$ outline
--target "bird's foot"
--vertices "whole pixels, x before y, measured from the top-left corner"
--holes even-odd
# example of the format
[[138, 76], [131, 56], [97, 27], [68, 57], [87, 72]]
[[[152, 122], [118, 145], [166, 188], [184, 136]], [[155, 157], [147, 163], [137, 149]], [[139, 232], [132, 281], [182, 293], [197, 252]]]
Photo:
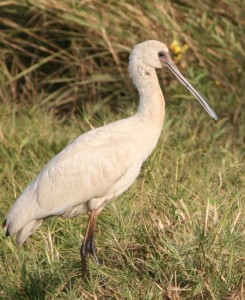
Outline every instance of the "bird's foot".
[[88, 239], [86, 240], [85, 240], [81, 248], [80, 255], [81, 253], [81, 260], [82, 270], [83, 276], [84, 278], [89, 277], [89, 257], [91, 256], [95, 262], [99, 265], [100, 264], [98, 259], [97, 254], [96, 247], [93, 239]]

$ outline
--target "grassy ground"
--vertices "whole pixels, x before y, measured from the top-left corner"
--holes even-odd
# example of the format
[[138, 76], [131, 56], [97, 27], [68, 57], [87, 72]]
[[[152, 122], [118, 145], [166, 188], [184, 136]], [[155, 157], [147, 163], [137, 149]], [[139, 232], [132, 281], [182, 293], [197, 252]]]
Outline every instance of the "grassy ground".
[[[242, 72], [245, 62], [243, 6], [242, 1], [149, 1], [85, 1], [37, 1], [0, 1], [0, 101], [0, 217], [2, 221], [17, 196], [42, 168], [44, 164], [68, 143], [81, 133], [109, 122], [133, 114], [137, 104], [137, 95], [127, 75], [127, 60], [130, 49], [138, 42], [151, 38], [158, 39], [172, 46], [176, 61], [182, 71], [201, 92], [206, 95], [210, 104], [221, 118], [217, 126], [212, 122], [196, 101], [168, 74], [159, 73], [167, 104], [167, 112], [163, 130], [157, 148], [144, 165], [140, 175], [132, 187], [104, 210], [99, 219], [96, 234], [99, 258], [104, 263], [99, 267], [91, 262], [91, 278], [87, 283], [81, 280], [79, 249], [87, 220], [86, 216], [69, 219], [50, 219], [19, 249], [13, 239], [0, 238], [0, 299], [244, 299], [244, 248], [244, 197], [245, 193], [244, 154], [244, 76]], [[100, 285], [101, 276], [106, 277], [106, 288]]]

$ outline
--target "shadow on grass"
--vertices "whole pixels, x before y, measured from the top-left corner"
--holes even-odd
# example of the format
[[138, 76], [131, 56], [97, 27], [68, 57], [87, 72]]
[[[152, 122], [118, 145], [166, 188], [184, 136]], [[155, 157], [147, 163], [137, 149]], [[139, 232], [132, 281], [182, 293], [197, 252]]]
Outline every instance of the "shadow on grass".
[[[23, 299], [38, 299], [38, 300], [49, 299], [55, 295], [76, 295], [77, 285], [80, 286], [80, 291], [86, 291], [91, 292], [92, 290], [90, 281], [91, 280], [87, 281], [82, 277], [82, 273], [80, 261], [69, 261], [68, 265], [66, 264], [60, 264], [60, 263], [55, 266], [48, 265], [45, 269], [43, 265], [39, 270], [37, 265], [35, 270], [27, 269], [26, 264], [23, 264], [21, 275], [22, 286], [20, 292], [15, 296], [23, 297]], [[22, 298], [17, 297], [17, 299], [22, 299]], [[78, 284], [79, 280], [81, 282]]]
[[55, 268], [45, 271], [42, 267], [38, 268], [37, 266], [31, 269], [26, 262], [24, 262], [21, 271], [20, 278], [21, 276], [20, 285], [13, 286], [13, 285], [9, 286], [5, 286], [4, 289], [9, 300], [10, 299], [31, 299], [35, 300], [36, 299], [40, 300], [49, 298], [48, 295], [51, 295], [53, 291], [54, 291], [61, 285], [62, 281], [62, 276], [59, 269], [56, 273]]
[[44, 271], [37, 268], [32, 270], [28, 270], [25, 263], [24, 262], [21, 272], [22, 283], [22, 287], [20, 293], [20, 294], [26, 298], [31, 299], [37, 299], [41, 300], [43, 299], [47, 299], [47, 291], [53, 290], [60, 284], [61, 280], [59, 273], [56, 273], [55, 270]]

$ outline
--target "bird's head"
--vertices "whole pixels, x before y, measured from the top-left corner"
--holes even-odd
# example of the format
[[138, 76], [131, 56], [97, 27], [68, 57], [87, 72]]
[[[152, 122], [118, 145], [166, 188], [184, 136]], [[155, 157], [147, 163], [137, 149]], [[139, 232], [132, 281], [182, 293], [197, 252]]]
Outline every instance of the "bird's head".
[[129, 69], [132, 76], [135, 71], [139, 74], [142, 72], [140, 70], [145, 68], [147, 70], [159, 69], [166, 68], [171, 71], [176, 78], [191, 92], [205, 109], [212, 119], [217, 122], [218, 118], [214, 111], [211, 108], [206, 101], [200, 94], [187, 80], [180, 72], [175, 64], [171, 58], [169, 51], [166, 45], [158, 41], [153, 40], [149, 40], [136, 45], [133, 49], [130, 55], [129, 62]]
[[162, 68], [162, 64], [160, 60], [160, 53], [164, 53], [169, 54], [169, 50], [165, 44], [158, 41], [153, 40], [150, 40], [146, 41], [136, 45], [133, 49], [130, 55], [130, 61], [134, 64], [140, 65], [152, 68], [158, 69]]

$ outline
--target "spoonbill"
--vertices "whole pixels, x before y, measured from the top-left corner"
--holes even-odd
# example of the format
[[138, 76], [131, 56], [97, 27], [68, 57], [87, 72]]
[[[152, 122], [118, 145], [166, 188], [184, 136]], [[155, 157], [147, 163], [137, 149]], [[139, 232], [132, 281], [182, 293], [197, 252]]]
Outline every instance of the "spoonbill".
[[194, 95], [210, 116], [216, 123], [218, 119], [215, 113], [195, 88], [182, 75], [172, 60], [166, 45], [158, 41], [149, 40], [136, 45], [131, 52], [129, 60], [129, 73], [139, 94], [139, 104], [137, 112], [131, 117], [113, 122], [101, 127], [82, 134], [53, 158], [47, 164], [36, 178], [22, 193], [12, 207], [3, 224], [6, 236], [17, 235], [17, 244], [22, 244], [42, 223], [45, 218], [53, 216], [73, 217], [83, 213], [88, 213], [89, 217], [87, 226], [80, 252], [81, 256], [82, 270], [85, 275], [88, 271], [88, 257], [92, 256], [98, 263], [94, 238], [96, 219], [108, 202], [117, 197], [125, 191], [132, 185], [139, 173], [142, 165], [157, 144], [163, 124], [165, 113], [165, 102], [155, 69], [168, 68], [182, 84]]

